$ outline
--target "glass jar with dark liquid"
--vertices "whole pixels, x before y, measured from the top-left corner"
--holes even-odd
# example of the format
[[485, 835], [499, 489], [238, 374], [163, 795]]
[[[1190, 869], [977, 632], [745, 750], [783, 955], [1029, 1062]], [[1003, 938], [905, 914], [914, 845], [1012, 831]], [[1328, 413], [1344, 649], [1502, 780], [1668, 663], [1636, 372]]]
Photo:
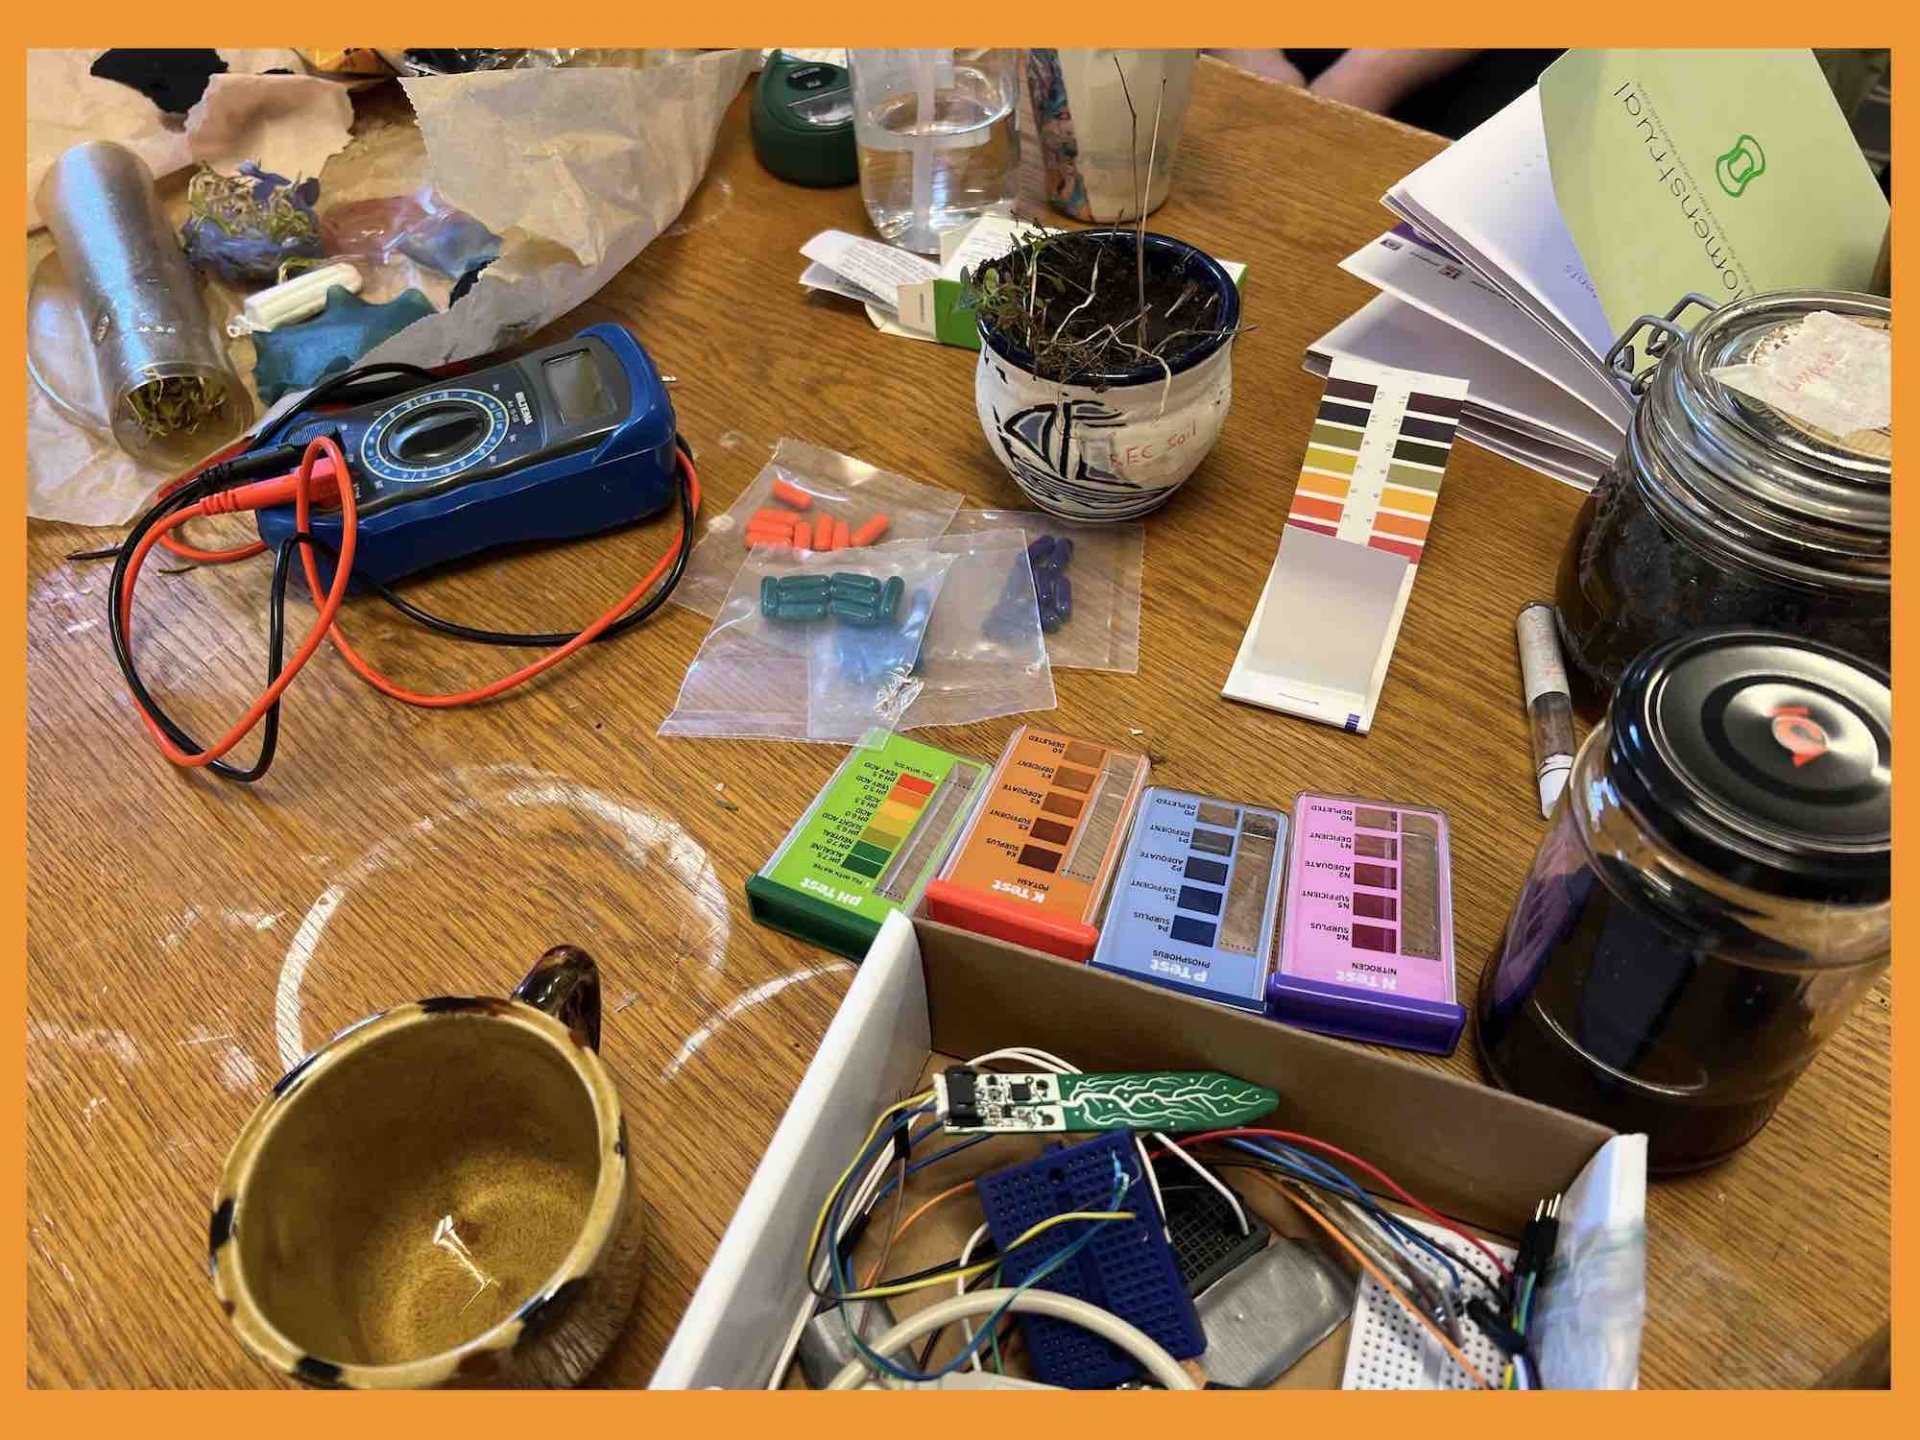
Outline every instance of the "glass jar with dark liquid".
[[1764, 631], [1701, 631], [1655, 648], [1629, 665], [1606, 717], [1587, 739], [1516, 905], [1498, 962], [1484, 971], [1477, 1003], [1481, 1058], [1495, 1081], [1529, 1097], [1649, 1138], [1650, 1167], [1666, 1173], [1707, 1165], [1736, 1151], [1764, 1126], [1791, 1085], [1887, 963], [1890, 945], [1891, 709], [1887, 675], [1828, 645]]
[[1624, 447], [1579, 514], [1561, 563], [1556, 594], [1560, 635], [1577, 707], [1595, 717], [1633, 657], [1662, 640], [1703, 626], [1742, 625], [1813, 636], [1884, 667], [1891, 651], [1891, 427], [1834, 435], [1723, 383], [1715, 372], [1766, 361], [1809, 316], [1824, 312], [1869, 329], [1890, 328], [1890, 301], [1843, 292], [1779, 292], [1723, 305], [1666, 347], [1632, 418]]

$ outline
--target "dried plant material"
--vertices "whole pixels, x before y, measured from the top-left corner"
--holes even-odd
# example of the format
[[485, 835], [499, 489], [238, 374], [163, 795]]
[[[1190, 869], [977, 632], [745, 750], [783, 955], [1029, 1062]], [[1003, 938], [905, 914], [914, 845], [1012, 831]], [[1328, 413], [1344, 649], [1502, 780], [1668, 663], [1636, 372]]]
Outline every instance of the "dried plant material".
[[274, 283], [289, 262], [317, 260], [322, 250], [319, 220], [314, 207], [320, 190], [317, 178], [298, 181], [264, 171], [253, 162], [243, 162], [236, 174], [223, 175], [204, 165], [190, 179], [187, 194], [189, 217], [182, 229], [182, 245], [197, 268], [210, 269], [233, 283]]

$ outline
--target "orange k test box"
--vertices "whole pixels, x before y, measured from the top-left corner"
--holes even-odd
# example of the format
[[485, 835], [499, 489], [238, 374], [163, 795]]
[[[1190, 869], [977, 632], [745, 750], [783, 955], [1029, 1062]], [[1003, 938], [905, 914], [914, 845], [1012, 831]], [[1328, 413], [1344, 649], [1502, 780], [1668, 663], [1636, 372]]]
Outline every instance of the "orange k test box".
[[1146, 756], [1023, 725], [1013, 733], [995, 768], [984, 799], [941, 874], [925, 888], [925, 912], [931, 919], [1073, 960], [1089, 960], [1099, 937], [1095, 922], [1117, 867], [1128, 826], [1148, 775]]

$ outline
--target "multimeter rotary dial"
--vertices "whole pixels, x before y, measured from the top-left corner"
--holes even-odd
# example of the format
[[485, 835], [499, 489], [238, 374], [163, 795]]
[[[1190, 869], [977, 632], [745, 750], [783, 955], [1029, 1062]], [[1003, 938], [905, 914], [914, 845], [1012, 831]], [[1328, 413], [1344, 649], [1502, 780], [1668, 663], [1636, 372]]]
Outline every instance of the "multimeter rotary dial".
[[448, 387], [413, 394], [382, 413], [364, 433], [358, 459], [367, 473], [394, 484], [427, 484], [454, 477], [486, 461], [507, 437], [511, 422], [507, 406], [497, 397], [476, 389]]

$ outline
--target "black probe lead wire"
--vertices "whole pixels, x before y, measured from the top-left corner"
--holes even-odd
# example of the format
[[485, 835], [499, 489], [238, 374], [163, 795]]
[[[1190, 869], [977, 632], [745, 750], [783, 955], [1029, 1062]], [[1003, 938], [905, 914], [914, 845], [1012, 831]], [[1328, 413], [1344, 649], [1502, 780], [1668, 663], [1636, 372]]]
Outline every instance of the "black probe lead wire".
[[[126, 556], [160, 515], [149, 514], [129, 537], [129, 545], [116, 565], [110, 589], [113, 620], [111, 628], [115, 658], [129, 691], [143, 710], [177, 748], [194, 753], [206, 747], [170, 717], [147, 688], [137, 670], [119, 620]], [[299, 543], [313, 539], [304, 532], [296, 532], [277, 547], [271, 585], [266, 674], [268, 688], [277, 681], [284, 666], [285, 599], [291, 575], [291, 562]], [[251, 766], [242, 767], [223, 760], [210, 761], [206, 768], [235, 783], [254, 783], [269, 771], [277, 750], [281, 700], [277, 699], [262, 715], [260, 750]], [[169, 504], [162, 515], [180, 507]]]
[[[398, 362], [384, 362], [341, 372], [318, 384], [284, 414], [264, 427], [248, 449], [248, 453], [276, 442], [295, 426], [310, 417], [313, 409], [333, 402], [347, 407], [387, 399], [441, 378], [425, 368]], [[393, 377], [385, 380], [375, 379], [383, 376]]]
[[[173, 744], [183, 750], [197, 752], [206, 748], [167, 713], [141, 679], [119, 622], [128, 559], [146, 533], [168, 515], [222, 487], [218, 474], [197, 478], [164, 499], [139, 520], [123, 542], [116, 559], [109, 586], [110, 629], [116, 662], [132, 696]], [[333, 548], [308, 532], [296, 532], [277, 547], [269, 601], [269, 657], [266, 684], [275, 683], [283, 667], [285, 613], [291, 562], [298, 544], [307, 543], [331, 556]], [[262, 715], [261, 749], [252, 765], [241, 767], [224, 760], [210, 761], [207, 768], [223, 778], [240, 783], [254, 783], [268, 772], [277, 749], [280, 699]], [[684, 542], [671, 569], [649, 596], [598, 638], [632, 629], [663, 606], [683, 574], [692, 545]], [[689, 481], [683, 472], [678, 483], [684, 536], [691, 538], [696, 520]], [[573, 639], [577, 631], [550, 636], [514, 637], [492, 642], [519, 645], [561, 645]]]
[[[551, 648], [571, 642], [579, 632], [520, 633], [491, 630], [470, 626], [435, 615], [410, 602], [385, 582], [362, 576], [357, 581], [406, 618], [428, 630], [463, 642], [509, 648]], [[694, 542], [694, 529], [697, 519], [689, 482], [683, 472], [677, 478], [684, 541], [671, 568], [646, 599], [595, 637], [595, 643], [611, 640], [641, 624], [666, 603], [684, 574]], [[676, 445], [691, 464], [694, 454], [684, 439], [676, 435]], [[319, 547], [328, 548], [323, 540]]]
[[[183, 750], [198, 752], [206, 748], [168, 714], [141, 679], [119, 622], [128, 560], [144, 535], [164, 518], [230, 483], [218, 464], [162, 499], [138, 520], [116, 549], [97, 553], [115, 560], [109, 586], [110, 634], [116, 663], [131, 694], [171, 743]], [[378, 399], [397, 392], [396, 381], [431, 381], [433, 373], [410, 364], [390, 363], [344, 372], [321, 384], [261, 433], [242, 455], [252, 454], [276, 443], [314, 407], [331, 402], [351, 404], [362, 398], [360, 389], [379, 392], [363, 398]], [[449, 621], [416, 607], [383, 583], [362, 576], [362, 581], [388, 604], [426, 629], [470, 642], [507, 647], [552, 647], [570, 642], [579, 632], [517, 634], [484, 630]], [[267, 685], [277, 680], [283, 667], [285, 608], [293, 553], [302, 542], [333, 556], [334, 548], [309, 532], [296, 532], [277, 547], [270, 592]], [[677, 477], [684, 539], [671, 569], [648, 597], [595, 638], [601, 641], [627, 632], [657, 612], [681, 580], [691, 552], [696, 515], [688, 476], [683, 472]], [[243, 767], [219, 759], [205, 768], [236, 783], [254, 783], [270, 769], [277, 748], [280, 700], [263, 712], [261, 749], [252, 765]], [[692, 462], [693, 453], [685, 438], [675, 435], [676, 447]], [[393, 379], [370, 385], [375, 376], [389, 376]]]

